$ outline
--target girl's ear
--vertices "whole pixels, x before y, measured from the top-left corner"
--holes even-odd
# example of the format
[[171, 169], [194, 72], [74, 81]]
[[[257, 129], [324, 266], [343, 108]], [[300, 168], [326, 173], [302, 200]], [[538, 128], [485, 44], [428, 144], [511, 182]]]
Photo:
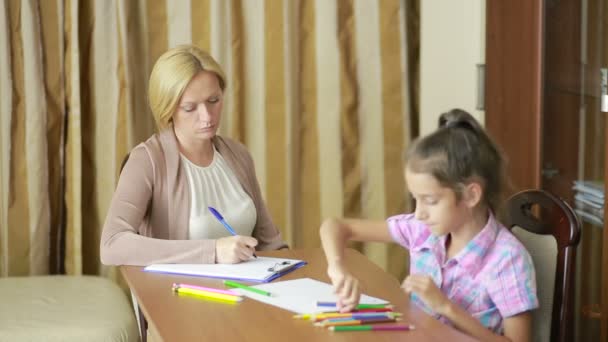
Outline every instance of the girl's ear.
[[481, 201], [483, 196], [483, 188], [479, 182], [472, 182], [468, 183], [465, 187], [463, 194], [463, 199], [465, 203], [468, 208], [473, 208], [478, 205]]

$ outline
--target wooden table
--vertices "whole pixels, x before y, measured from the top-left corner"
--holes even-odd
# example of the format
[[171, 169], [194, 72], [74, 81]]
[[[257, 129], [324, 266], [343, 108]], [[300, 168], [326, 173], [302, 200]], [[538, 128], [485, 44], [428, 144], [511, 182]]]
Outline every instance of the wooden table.
[[[148, 325], [161, 339], [168, 342], [179, 341], [366, 341], [438, 341], [446, 342], [467, 341], [473, 340], [454, 329], [443, 324], [415, 307], [401, 289], [398, 281], [355, 250], [349, 249], [346, 254], [349, 267], [356, 277], [361, 281], [365, 294], [388, 300], [395, 306], [395, 311], [403, 313], [403, 323], [415, 324], [416, 329], [412, 331], [388, 332], [334, 332], [314, 326], [310, 321], [292, 319], [294, 313], [247, 298], [243, 302], [236, 304], [224, 304], [201, 299], [174, 295], [171, 290], [173, 282], [179, 282], [220, 288], [224, 287], [221, 280], [206, 278], [142, 272], [142, 267], [128, 266], [120, 266], [121, 271], [131, 290], [139, 301], [140, 311], [144, 315]], [[330, 283], [326, 273], [326, 263], [323, 251], [319, 248], [306, 250], [285, 250], [259, 253], [259, 255], [307, 260], [309, 264], [274, 281], [294, 279], [307, 277]]]

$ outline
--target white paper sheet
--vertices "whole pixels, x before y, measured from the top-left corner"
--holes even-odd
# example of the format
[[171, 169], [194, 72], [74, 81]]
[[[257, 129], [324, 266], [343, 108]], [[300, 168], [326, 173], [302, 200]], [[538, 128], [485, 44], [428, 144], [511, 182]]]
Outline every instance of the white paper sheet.
[[[337, 302], [338, 298], [333, 292], [333, 286], [329, 284], [308, 278], [299, 279], [275, 282], [261, 285], [251, 286], [272, 293], [271, 297], [261, 295], [242, 289], [233, 289], [250, 298], [294, 312], [300, 314], [335, 311], [335, 308], [327, 307], [317, 307], [317, 301]], [[360, 304], [389, 304], [386, 300], [365, 295], [361, 295]]]

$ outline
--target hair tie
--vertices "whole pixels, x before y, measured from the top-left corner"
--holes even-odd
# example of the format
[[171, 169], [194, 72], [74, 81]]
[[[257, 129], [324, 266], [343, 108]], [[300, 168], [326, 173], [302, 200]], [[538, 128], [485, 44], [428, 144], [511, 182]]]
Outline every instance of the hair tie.
[[451, 120], [447, 122], [446, 121], [445, 127], [448, 128], [461, 127], [463, 126], [459, 124], [462, 123], [456, 120]]
[[475, 129], [469, 122], [462, 120], [451, 120], [447, 122], [446, 122], [444, 127], [447, 128], [458, 128], [470, 131], [474, 133], [476, 133]]

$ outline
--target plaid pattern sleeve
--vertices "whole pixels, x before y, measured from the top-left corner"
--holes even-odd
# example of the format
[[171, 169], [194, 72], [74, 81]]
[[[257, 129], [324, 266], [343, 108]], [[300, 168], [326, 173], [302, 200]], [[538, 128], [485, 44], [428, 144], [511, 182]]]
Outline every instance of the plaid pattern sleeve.
[[502, 317], [505, 318], [537, 308], [539, 306], [536, 291], [536, 281], [534, 268], [530, 255], [520, 243], [513, 243], [510, 248], [506, 248], [501, 254], [501, 261], [495, 269], [496, 273], [491, 278], [492, 283], [488, 288], [489, 295], [499, 311]]
[[412, 214], [403, 214], [390, 217], [387, 220], [388, 229], [394, 241], [405, 248], [410, 249], [425, 241], [430, 234], [429, 230], [425, 228], [425, 227], [422, 223], [415, 219], [413, 212]]

